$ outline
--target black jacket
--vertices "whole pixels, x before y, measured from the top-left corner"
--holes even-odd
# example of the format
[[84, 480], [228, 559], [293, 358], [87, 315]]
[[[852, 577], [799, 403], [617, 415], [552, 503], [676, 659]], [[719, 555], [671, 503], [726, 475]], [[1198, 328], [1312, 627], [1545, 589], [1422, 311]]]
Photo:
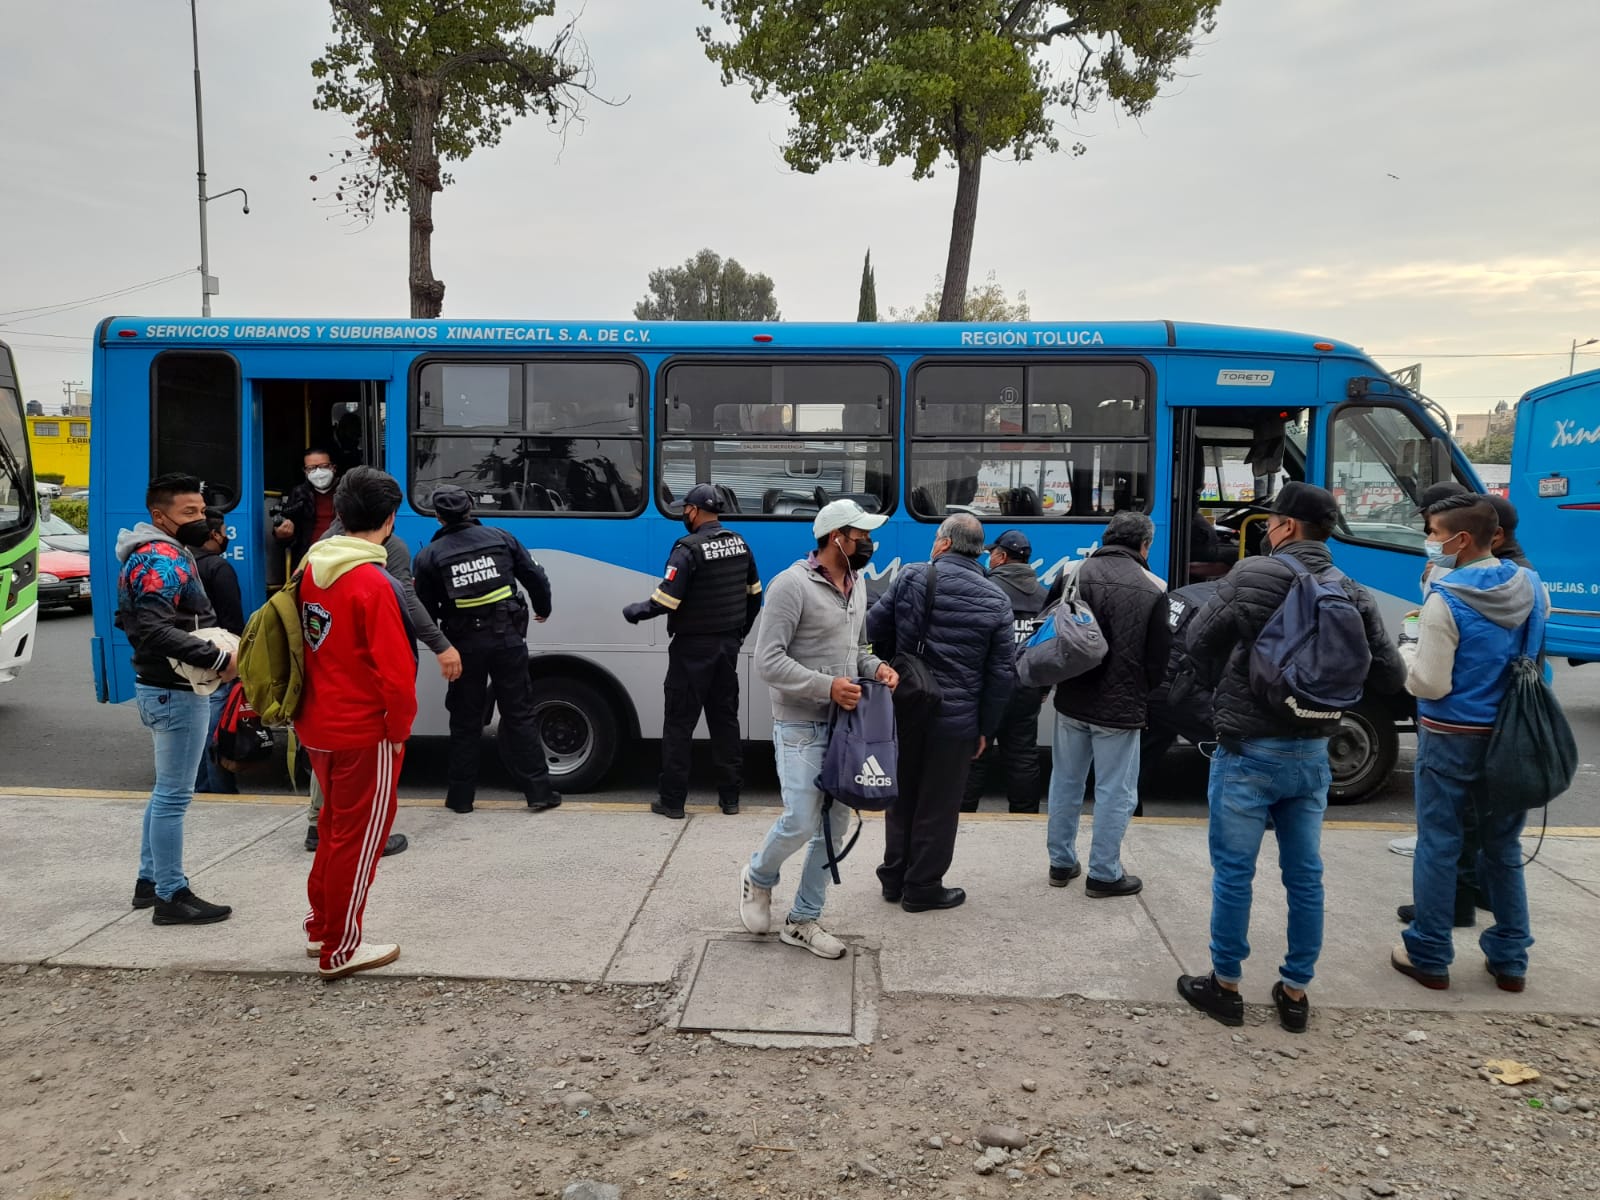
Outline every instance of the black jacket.
[[[1250, 557], [1239, 563], [1220, 581], [1216, 593], [1189, 627], [1187, 642], [1191, 664], [1201, 684], [1214, 688], [1212, 719], [1218, 736], [1239, 739], [1283, 737], [1304, 739], [1329, 736], [1339, 726], [1337, 721], [1314, 723], [1289, 719], [1257, 696], [1249, 680], [1250, 653], [1257, 635], [1287, 596], [1295, 577], [1293, 569], [1276, 558], [1290, 553], [1314, 573], [1333, 565], [1327, 543], [1301, 540], [1280, 548], [1274, 555]], [[1345, 587], [1363, 617], [1372, 661], [1366, 687], [1368, 692], [1393, 693], [1403, 686], [1406, 672], [1396, 646], [1390, 641], [1371, 592], [1348, 578]]]
[[1003, 590], [986, 578], [975, 560], [958, 553], [940, 556], [931, 627], [923, 634], [923, 605], [929, 563], [910, 563], [898, 572], [893, 585], [871, 608], [867, 617], [867, 633], [875, 654], [887, 660], [926, 637], [926, 659], [943, 693], [943, 702], [934, 724], [940, 732], [960, 738], [992, 737], [997, 731], [1016, 683], [1012, 608]]
[[211, 602], [218, 626], [238, 636], [242, 636], [245, 622], [241, 592], [234, 568], [221, 554], [208, 548], [195, 552], [196, 568], [207, 595]]
[[[516, 537], [504, 529], [484, 525], [474, 518], [442, 527], [416, 557], [413, 564], [415, 590], [420, 600], [448, 636], [451, 631], [451, 622], [465, 615], [487, 617], [494, 608], [515, 612], [525, 624], [525, 611], [514, 585], [519, 583], [526, 591], [536, 617], [547, 618], [552, 610], [552, 592], [545, 572]], [[458, 606], [457, 597], [502, 586], [510, 592], [503, 601], [474, 607]], [[480, 570], [463, 573], [462, 567], [476, 567], [480, 559], [489, 564]]]
[[1046, 603], [1046, 591], [1040, 582], [1037, 573], [1030, 564], [1019, 562], [1008, 562], [990, 571], [989, 578], [1006, 596], [1012, 610], [1015, 642], [1019, 648], [1039, 626], [1039, 615]]
[[1114, 545], [1099, 548], [1077, 569], [1078, 596], [1094, 614], [1107, 644], [1107, 656], [1095, 670], [1056, 686], [1054, 704], [1057, 712], [1100, 727], [1137, 730], [1147, 724], [1147, 694], [1161, 682], [1166, 670], [1170, 639], [1165, 589], [1149, 572], [1144, 559], [1132, 548]]
[[[294, 484], [285, 495], [280, 508], [280, 516], [294, 523], [294, 533], [285, 543], [290, 549], [293, 562], [297, 564], [312, 544], [315, 521], [317, 492], [308, 480], [303, 479]], [[331, 490], [326, 494], [331, 498]]]

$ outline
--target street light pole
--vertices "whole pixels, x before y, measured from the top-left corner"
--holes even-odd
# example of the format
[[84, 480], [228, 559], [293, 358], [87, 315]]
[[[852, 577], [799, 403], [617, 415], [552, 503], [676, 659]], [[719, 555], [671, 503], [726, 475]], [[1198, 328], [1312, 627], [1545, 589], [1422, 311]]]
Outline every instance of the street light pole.
[[202, 91], [198, 51], [198, 38], [196, 0], [189, 0], [191, 11], [191, 25], [194, 67], [193, 72], [195, 104], [197, 152], [197, 186], [200, 250], [200, 270], [202, 286], [202, 316], [212, 316], [211, 297], [220, 291], [217, 279], [210, 274], [207, 219], [207, 204], [211, 201], [235, 193], [243, 195], [243, 213], [249, 215], [248, 193], [242, 188], [235, 188], [208, 197], [204, 150]]
[[1600, 338], [1591, 338], [1581, 343], [1574, 338], [1572, 342], [1571, 352], [1569, 356], [1569, 376], [1575, 373], [1575, 359], [1577, 349], [1596, 344]]

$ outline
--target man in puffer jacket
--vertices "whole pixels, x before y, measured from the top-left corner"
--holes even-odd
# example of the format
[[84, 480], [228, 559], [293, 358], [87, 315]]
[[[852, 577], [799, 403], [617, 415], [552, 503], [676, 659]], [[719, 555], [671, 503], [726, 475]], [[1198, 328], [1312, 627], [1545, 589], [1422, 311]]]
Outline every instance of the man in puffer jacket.
[[1143, 882], [1122, 869], [1120, 845], [1138, 801], [1141, 734], [1147, 720], [1147, 696], [1165, 675], [1170, 641], [1164, 582], [1149, 571], [1146, 557], [1154, 536], [1153, 522], [1144, 514], [1126, 510], [1113, 516], [1102, 537], [1102, 545], [1077, 570], [1078, 596], [1094, 614], [1106, 642], [1106, 657], [1095, 669], [1056, 686], [1053, 766], [1048, 795], [1049, 883], [1062, 888], [1081, 872], [1076, 843], [1087, 779], [1092, 765], [1095, 773], [1095, 816], [1085, 895], [1090, 898], [1137, 896]]
[[[930, 564], [908, 564], [867, 615], [867, 635], [883, 659], [926, 640], [925, 658], [944, 696], [938, 712], [918, 726], [899, 726], [899, 796], [887, 814], [885, 859], [878, 872], [885, 900], [898, 901], [907, 913], [952, 908], [965, 902], [964, 890], [944, 886], [943, 878], [952, 861], [963, 793], [970, 766], [999, 727], [1016, 682], [1012, 607], [1003, 590], [985, 577], [976, 560], [983, 548], [983, 528], [976, 518], [964, 512], [945, 519], [935, 540]], [[923, 608], [928, 576], [937, 570], [932, 619], [924, 631]]]
[[[1214, 969], [1205, 976], [1180, 976], [1177, 989], [1190, 1004], [1227, 1025], [1243, 1024], [1243, 1003], [1238, 990], [1248, 943], [1253, 879], [1261, 842], [1270, 818], [1278, 841], [1280, 867], [1288, 901], [1287, 953], [1272, 993], [1283, 1028], [1303, 1033], [1310, 1017], [1306, 995], [1323, 942], [1323, 897], [1320, 833], [1331, 776], [1326, 743], [1341, 717], [1310, 721], [1266, 700], [1251, 687], [1251, 657], [1256, 640], [1291, 591], [1298, 574], [1283, 558], [1291, 555], [1313, 574], [1333, 566], [1327, 545], [1340, 515], [1335, 499], [1327, 490], [1292, 480], [1275, 497], [1264, 540], [1271, 554], [1247, 558], [1232, 569], [1188, 632], [1188, 648], [1201, 682], [1216, 681], [1212, 714], [1220, 745], [1211, 760], [1209, 790], [1209, 842], [1213, 876], [1210, 950]], [[1371, 663], [1365, 686], [1370, 691], [1395, 692], [1404, 684], [1404, 668], [1369, 591], [1346, 578], [1343, 587], [1362, 617]]]

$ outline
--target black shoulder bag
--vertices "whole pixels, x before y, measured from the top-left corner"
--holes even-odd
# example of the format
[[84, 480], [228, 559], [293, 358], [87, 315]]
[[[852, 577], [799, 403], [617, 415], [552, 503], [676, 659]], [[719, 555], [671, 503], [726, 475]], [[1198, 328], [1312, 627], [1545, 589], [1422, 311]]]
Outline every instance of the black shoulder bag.
[[913, 650], [902, 650], [893, 657], [890, 664], [900, 678], [893, 694], [896, 719], [900, 725], [923, 723], [936, 714], [942, 704], [942, 690], [925, 658], [928, 633], [930, 629], [936, 595], [937, 564], [930, 564], [926, 577], [921, 629]]

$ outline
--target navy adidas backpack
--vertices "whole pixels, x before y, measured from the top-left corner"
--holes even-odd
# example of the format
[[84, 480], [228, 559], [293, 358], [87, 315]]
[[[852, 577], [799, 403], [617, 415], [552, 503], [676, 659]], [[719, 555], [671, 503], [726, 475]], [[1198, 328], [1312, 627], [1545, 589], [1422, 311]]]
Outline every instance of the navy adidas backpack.
[[1315, 574], [1290, 553], [1277, 558], [1292, 568], [1296, 575], [1283, 602], [1264, 625], [1250, 652], [1250, 681], [1257, 695], [1292, 719], [1310, 723], [1336, 720], [1360, 702], [1371, 665], [1371, 653], [1361, 612], [1345, 587], [1346, 576], [1333, 566]]
[[[837, 866], [853, 848], [861, 833], [860, 812], [885, 812], [898, 796], [898, 751], [893, 694], [887, 685], [874, 680], [856, 679], [862, 694], [856, 709], [846, 711], [834, 706], [830, 720], [829, 738], [816, 784], [824, 796], [822, 815], [825, 843], [828, 849], [828, 868], [836, 885], [841, 882]], [[857, 811], [857, 828], [846, 844], [835, 855], [829, 810], [837, 802]]]

